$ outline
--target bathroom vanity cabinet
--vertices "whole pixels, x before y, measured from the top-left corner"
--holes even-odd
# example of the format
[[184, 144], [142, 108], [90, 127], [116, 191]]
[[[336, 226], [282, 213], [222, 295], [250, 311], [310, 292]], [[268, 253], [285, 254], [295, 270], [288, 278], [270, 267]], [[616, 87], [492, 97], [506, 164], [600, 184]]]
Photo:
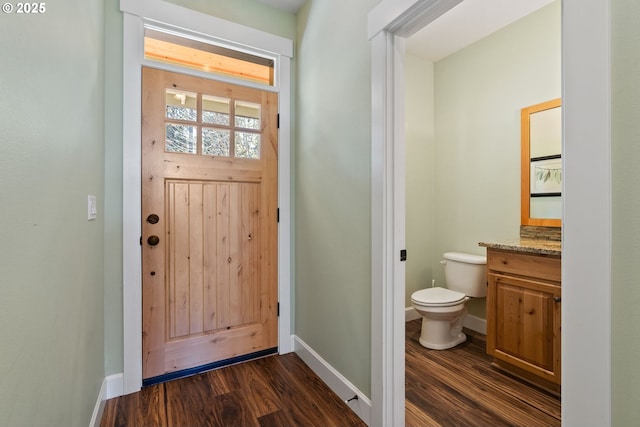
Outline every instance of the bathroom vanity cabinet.
[[493, 356], [495, 366], [541, 386], [556, 393], [560, 393], [561, 361], [561, 258], [559, 251], [525, 252], [487, 246], [487, 272], [488, 278], [487, 301], [487, 352]]

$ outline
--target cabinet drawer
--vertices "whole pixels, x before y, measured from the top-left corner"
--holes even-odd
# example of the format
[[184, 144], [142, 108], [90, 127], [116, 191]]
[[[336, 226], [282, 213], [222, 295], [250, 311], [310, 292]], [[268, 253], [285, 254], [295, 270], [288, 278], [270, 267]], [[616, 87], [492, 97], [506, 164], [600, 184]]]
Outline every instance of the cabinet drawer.
[[558, 257], [551, 257], [501, 251], [492, 249], [487, 251], [488, 258], [487, 261], [487, 267], [489, 270], [509, 273], [518, 275], [538, 278], [557, 282], [561, 282], [561, 259]]

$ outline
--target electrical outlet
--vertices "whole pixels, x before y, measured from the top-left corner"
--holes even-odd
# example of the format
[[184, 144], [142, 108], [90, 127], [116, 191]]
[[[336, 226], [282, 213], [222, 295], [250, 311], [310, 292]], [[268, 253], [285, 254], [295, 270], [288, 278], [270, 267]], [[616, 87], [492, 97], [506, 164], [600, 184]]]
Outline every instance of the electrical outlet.
[[92, 195], [88, 195], [88, 221], [95, 220], [97, 216], [96, 196]]

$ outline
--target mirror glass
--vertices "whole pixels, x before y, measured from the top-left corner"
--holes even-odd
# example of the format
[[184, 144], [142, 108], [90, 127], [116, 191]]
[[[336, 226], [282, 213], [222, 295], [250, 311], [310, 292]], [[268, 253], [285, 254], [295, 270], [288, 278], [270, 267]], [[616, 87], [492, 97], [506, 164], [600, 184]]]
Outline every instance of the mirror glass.
[[521, 112], [521, 126], [522, 130], [521, 139], [521, 225], [561, 227], [562, 207], [561, 189], [562, 185], [562, 125], [561, 98], [523, 108]]

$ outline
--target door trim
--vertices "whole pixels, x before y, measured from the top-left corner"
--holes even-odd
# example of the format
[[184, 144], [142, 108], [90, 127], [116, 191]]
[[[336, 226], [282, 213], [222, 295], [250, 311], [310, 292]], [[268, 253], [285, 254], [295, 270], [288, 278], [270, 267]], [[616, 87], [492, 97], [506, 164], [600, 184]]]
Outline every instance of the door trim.
[[[610, 52], [610, 0], [562, 0], [563, 125], [564, 131], [563, 145], [565, 178], [563, 193], [572, 195], [563, 201], [563, 256], [562, 365], [567, 368], [562, 370], [562, 421], [568, 425], [611, 425], [611, 146], [610, 113], [611, 109]], [[402, 268], [394, 250], [404, 235], [404, 200], [398, 200], [395, 192], [399, 185], [404, 190], [404, 165], [393, 160], [398, 153], [402, 155], [404, 140], [399, 140], [395, 130], [404, 124], [404, 110], [396, 108], [404, 93], [404, 39], [430, 22], [429, 12], [442, 11], [439, 5], [452, 4], [457, 0], [384, 0], [369, 13], [368, 22], [372, 51], [372, 142], [372, 225], [371, 248], [372, 278], [372, 345], [371, 362], [372, 426], [404, 426], [404, 354], [400, 355], [400, 347], [388, 348], [400, 342], [398, 324], [402, 318], [405, 288], [395, 272]], [[594, 349], [593, 342], [603, 343]], [[594, 373], [593, 366], [602, 367]]]
[[[197, 32], [214, 40], [222, 40], [242, 46], [245, 51], [260, 53], [268, 52], [276, 58], [276, 86], [270, 87], [261, 85], [261, 89], [277, 91], [279, 95], [280, 127], [279, 132], [278, 181], [278, 195], [280, 214], [278, 233], [278, 295], [280, 306], [280, 313], [278, 325], [278, 350], [280, 354], [293, 352], [294, 344], [291, 329], [291, 273], [292, 269], [291, 236], [292, 219], [291, 194], [291, 62], [293, 51], [293, 41], [168, 3], [155, 0], [121, 0], [120, 5], [123, 16], [123, 224], [123, 365], [124, 394], [140, 391], [142, 384], [142, 332], [141, 247], [138, 240], [141, 235], [141, 148], [140, 144], [141, 126], [141, 69], [143, 65], [159, 68], [170, 68], [143, 60], [143, 39], [144, 23], [151, 21], [158, 25], [171, 26], [174, 31]], [[214, 78], [184, 69], [179, 72], [207, 78]], [[256, 87], [241, 80], [223, 79], [236, 84]]]

